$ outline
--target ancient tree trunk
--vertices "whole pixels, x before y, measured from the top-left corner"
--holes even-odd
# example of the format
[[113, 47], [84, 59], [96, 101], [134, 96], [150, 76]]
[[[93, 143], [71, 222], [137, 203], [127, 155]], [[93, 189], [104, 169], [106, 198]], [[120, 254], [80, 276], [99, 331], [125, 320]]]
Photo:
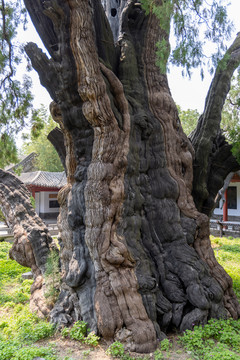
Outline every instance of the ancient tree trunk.
[[37, 312], [39, 316], [48, 316], [52, 306], [48, 304], [44, 295], [44, 276], [45, 268], [48, 256], [51, 250], [57, 251], [48, 230], [33, 208], [30, 201], [30, 194], [22, 182], [18, 179], [10, 172], [6, 172], [0, 169], [0, 207], [5, 217], [8, 226], [12, 229], [14, 237], [14, 242], [10, 252], [10, 258], [15, 260], [23, 266], [31, 268], [34, 278], [34, 282], [31, 289], [30, 307], [32, 311]]
[[[146, 16], [138, 1], [61, 0], [47, 1], [25, 0], [26, 7], [50, 55], [50, 59], [32, 43], [27, 45], [26, 51], [39, 74], [41, 82], [48, 90], [53, 100], [51, 111], [55, 120], [59, 122], [63, 135], [66, 152], [66, 169], [69, 183], [60, 192], [61, 213], [59, 219], [62, 270], [64, 277], [60, 296], [51, 314], [52, 320], [58, 323], [70, 324], [75, 320], [81, 318], [106, 339], [119, 339], [128, 343], [131, 350], [146, 352], [155, 349], [157, 339], [164, 336], [163, 332], [176, 327], [183, 331], [198, 323], [205, 323], [211, 317], [239, 316], [240, 308], [232, 289], [231, 280], [215, 259], [209, 240], [209, 220], [207, 215], [202, 213], [202, 206], [196, 207], [192, 194], [194, 148], [183, 132], [165, 74], [161, 74], [156, 64], [156, 42], [164, 38], [168, 42], [168, 37], [153, 14]], [[212, 149], [210, 144], [201, 156], [209, 158]], [[217, 168], [217, 155], [212, 162]]]

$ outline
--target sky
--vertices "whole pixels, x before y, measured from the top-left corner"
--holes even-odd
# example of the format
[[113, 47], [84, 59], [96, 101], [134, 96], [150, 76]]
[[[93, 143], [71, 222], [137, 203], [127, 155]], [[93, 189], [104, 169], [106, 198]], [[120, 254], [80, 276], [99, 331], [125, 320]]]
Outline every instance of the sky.
[[[196, 109], [201, 113], [204, 107], [205, 98], [211, 82], [211, 77], [206, 69], [205, 76], [203, 82], [201, 79], [199, 70], [194, 71], [190, 79], [181, 77], [181, 69], [171, 66], [168, 76], [169, 84], [171, 92], [176, 103], [181, 106], [181, 108], [185, 110], [190, 109]], [[31, 75], [33, 83], [34, 105], [38, 109], [42, 103], [47, 109], [51, 100], [51, 99], [44, 87], [41, 86], [37, 73], [32, 70]], [[229, 16], [234, 23], [235, 29], [233, 32], [233, 37], [229, 44], [230, 46], [236, 35], [240, 30], [240, 0], [230, 0], [228, 10]], [[24, 41], [28, 42], [32, 41], [38, 44], [39, 47], [44, 48], [39, 38], [33, 25], [29, 23], [28, 29], [24, 34]]]
[[[171, 70], [168, 76], [169, 85], [171, 90], [172, 95], [176, 103], [181, 106], [181, 108], [185, 110], [190, 109], [197, 109], [199, 113], [202, 113], [204, 109], [204, 104], [208, 89], [209, 89], [212, 77], [206, 70], [203, 82], [200, 76], [200, 72], [198, 69], [192, 73], [191, 79], [182, 77], [180, 68], [175, 67], [171, 67]], [[229, 18], [233, 21], [235, 28], [232, 34], [232, 39], [228, 43], [228, 47], [232, 43], [236, 35], [240, 30], [240, 0], [230, 0], [229, 3], [228, 10]]]

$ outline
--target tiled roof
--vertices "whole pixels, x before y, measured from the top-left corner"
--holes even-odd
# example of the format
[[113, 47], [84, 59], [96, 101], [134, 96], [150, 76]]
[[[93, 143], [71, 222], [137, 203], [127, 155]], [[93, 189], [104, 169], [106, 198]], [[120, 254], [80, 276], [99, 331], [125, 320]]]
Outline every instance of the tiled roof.
[[24, 184], [29, 185], [33, 185], [47, 187], [55, 187], [60, 188], [66, 184], [67, 182], [65, 172], [51, 172], [41, 171], [37, 171], [35, 172], [31, 172], [23, 173], [19, 176], [18, 177]]
[[37, 170], [35, 164], [34, 165], [36, 156], [38, 155], [34, 152], [33, 152], [28, 155], [23, 157], [22, 157], [19, 163], [14, 165], [12, 164], [6, 167], [5, 168], [6, 171], [14, 172], [16, 170], [20, 168], [22, 171], [26, 172], [30, 171]]

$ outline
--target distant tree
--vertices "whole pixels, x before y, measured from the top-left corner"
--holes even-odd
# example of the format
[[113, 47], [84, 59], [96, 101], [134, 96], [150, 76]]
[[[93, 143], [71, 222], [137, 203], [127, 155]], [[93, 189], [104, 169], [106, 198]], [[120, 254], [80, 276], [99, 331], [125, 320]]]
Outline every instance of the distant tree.
[[234, 155], [237, 159], [240, 164], [240, 73], [236, 73], [238, 74], [233, 77], [231, 88], [228, 95], [223, 109], [221, 126], [225, 135], [228, 140], [232, 145], [232, 151]]
[[179, 116], [183, 129], [186, 135], [188, 136], [195, 128], [200, 115], [199, 113], [196, 109], [194, 110], [190, 109], [184, 110], [183, 111], [179, 105], [177, 105]]
[[5, 223], [6, 222], [5, 217], [1, 209], [0, 210], [0, 222], [4, 222]]
[[30, 90], [31, 86], [31, 79], [25, 74], [21, 81], [16, 78], [17, 68], [24, 56], [23, 46], [17, 45], [16, 38], [20, 25], [26, 26], [26, 11], [20, 1], [1, 0], [0, 3], [0, 167], [4, 167], [8, 164], [13, 163], [17, 161], [17, 156], [16, 143], [13, 137], [24, 127], [31, 108], [32, 95]]
[[[233, 151], [234, 155], [240, 159], [240, 75], [239, 73], [233, 77], [231, 87], [225, 102], [222, 113], [221, 128], [224, 134], [228, 140], [233, 146]], [[184, 110], [178, 105], [177, 105], [179, 116], [184, 131], [188, 137], [195, 128], [197, 124], [200, 114], [196, 109], [190, 109]]]
[[14, 164], [18, 162], [17, 146], [16, 145], [14, 138], [9, 135], [8, 133], [4, 132], [0, 135], [0, 168], [4, 168], [7, 165], [12, 163]]
[[51, 116], [48, 116], [46, 111], [43, 107], [34, 113], [35, 119], [35, 126], [32, 126], [30, 134], [24, 137], [25, 139], [23, 146], [23, 152], [27, 155], [33, 152], [37, 153], [37, 157], [35, 161], [36, 166], [39, 170], [56, 172], [64, 170], [59, 157], [55, 149], [51, 143], [47, 138], [48, 134], [56, 127], [56, 123], [53, 120]]

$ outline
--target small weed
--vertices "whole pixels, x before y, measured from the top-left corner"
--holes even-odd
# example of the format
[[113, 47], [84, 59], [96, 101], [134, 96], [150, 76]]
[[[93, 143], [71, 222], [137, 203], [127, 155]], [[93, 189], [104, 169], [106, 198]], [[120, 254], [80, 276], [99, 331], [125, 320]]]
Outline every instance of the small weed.
[[163, 351], [169, 351], [172, 346], [171, 341], [170, 343], [169, 339], [165, 339], [161, 341], [160, 345], [160, 349]]
[[97, 346], [100, 339], [101, 338], [96, 335], [95, 334], [94, 332], [90, 332], [86, 338], [84, 339], [84, 343], [91, 346]]
[[182, 354], [183, 352], [183, 351], [179, 349], [175, 351], [177, 354]]
[[85, 337], [87, 334], [87, 323], [83, 321], [77, 321], [77, 323], [76, 321], [71, 329], [70, 328], [69, 334], [70, 338], [75, 340], [82, 341], [83, 341]]
[[59, 256], [57, 252], [53, 251], [49, 254], [46, 265], [46, 270], [44, 275], [45, 277], [46, 290], [45, 291], [45, 297], [49, 303], [55, 303], [58, 297], [60, 289], [60, 282], [61, 276], [59, 266]]
[[160, 360], [164, 359], [163, 353], [158, 349], [154, 352], [154, 360]]
[[62, 336], [66, 338], [69, 337], [70, 329], [65, 327], [63, 329], [62, 327], [61, 334]]
[[107, 354], [113, 357], [116, 357], [121, 358], [124, 354], [124, 346], [121, 342], [117, 341], [113, 343], [109, 346], [109, 347], [106, 352]]
[[91, 351], [92, 350], [86, 350], [82, 352], [82, 355], [85, 359], [85, 357], [89, 356], [89, 355]]
[[78, 321], [71, 327], [73, 328], [63, 328], [61, 331], [61, 335], [66, 338], [69, 337], [74, 340], [77, 340], [91, 346], [97, 346], [100, 339], [94, 332], [89, 332], [91, 333], [87, 334], [88, 331], [87, 327], [87, 323], [83, 321]]

